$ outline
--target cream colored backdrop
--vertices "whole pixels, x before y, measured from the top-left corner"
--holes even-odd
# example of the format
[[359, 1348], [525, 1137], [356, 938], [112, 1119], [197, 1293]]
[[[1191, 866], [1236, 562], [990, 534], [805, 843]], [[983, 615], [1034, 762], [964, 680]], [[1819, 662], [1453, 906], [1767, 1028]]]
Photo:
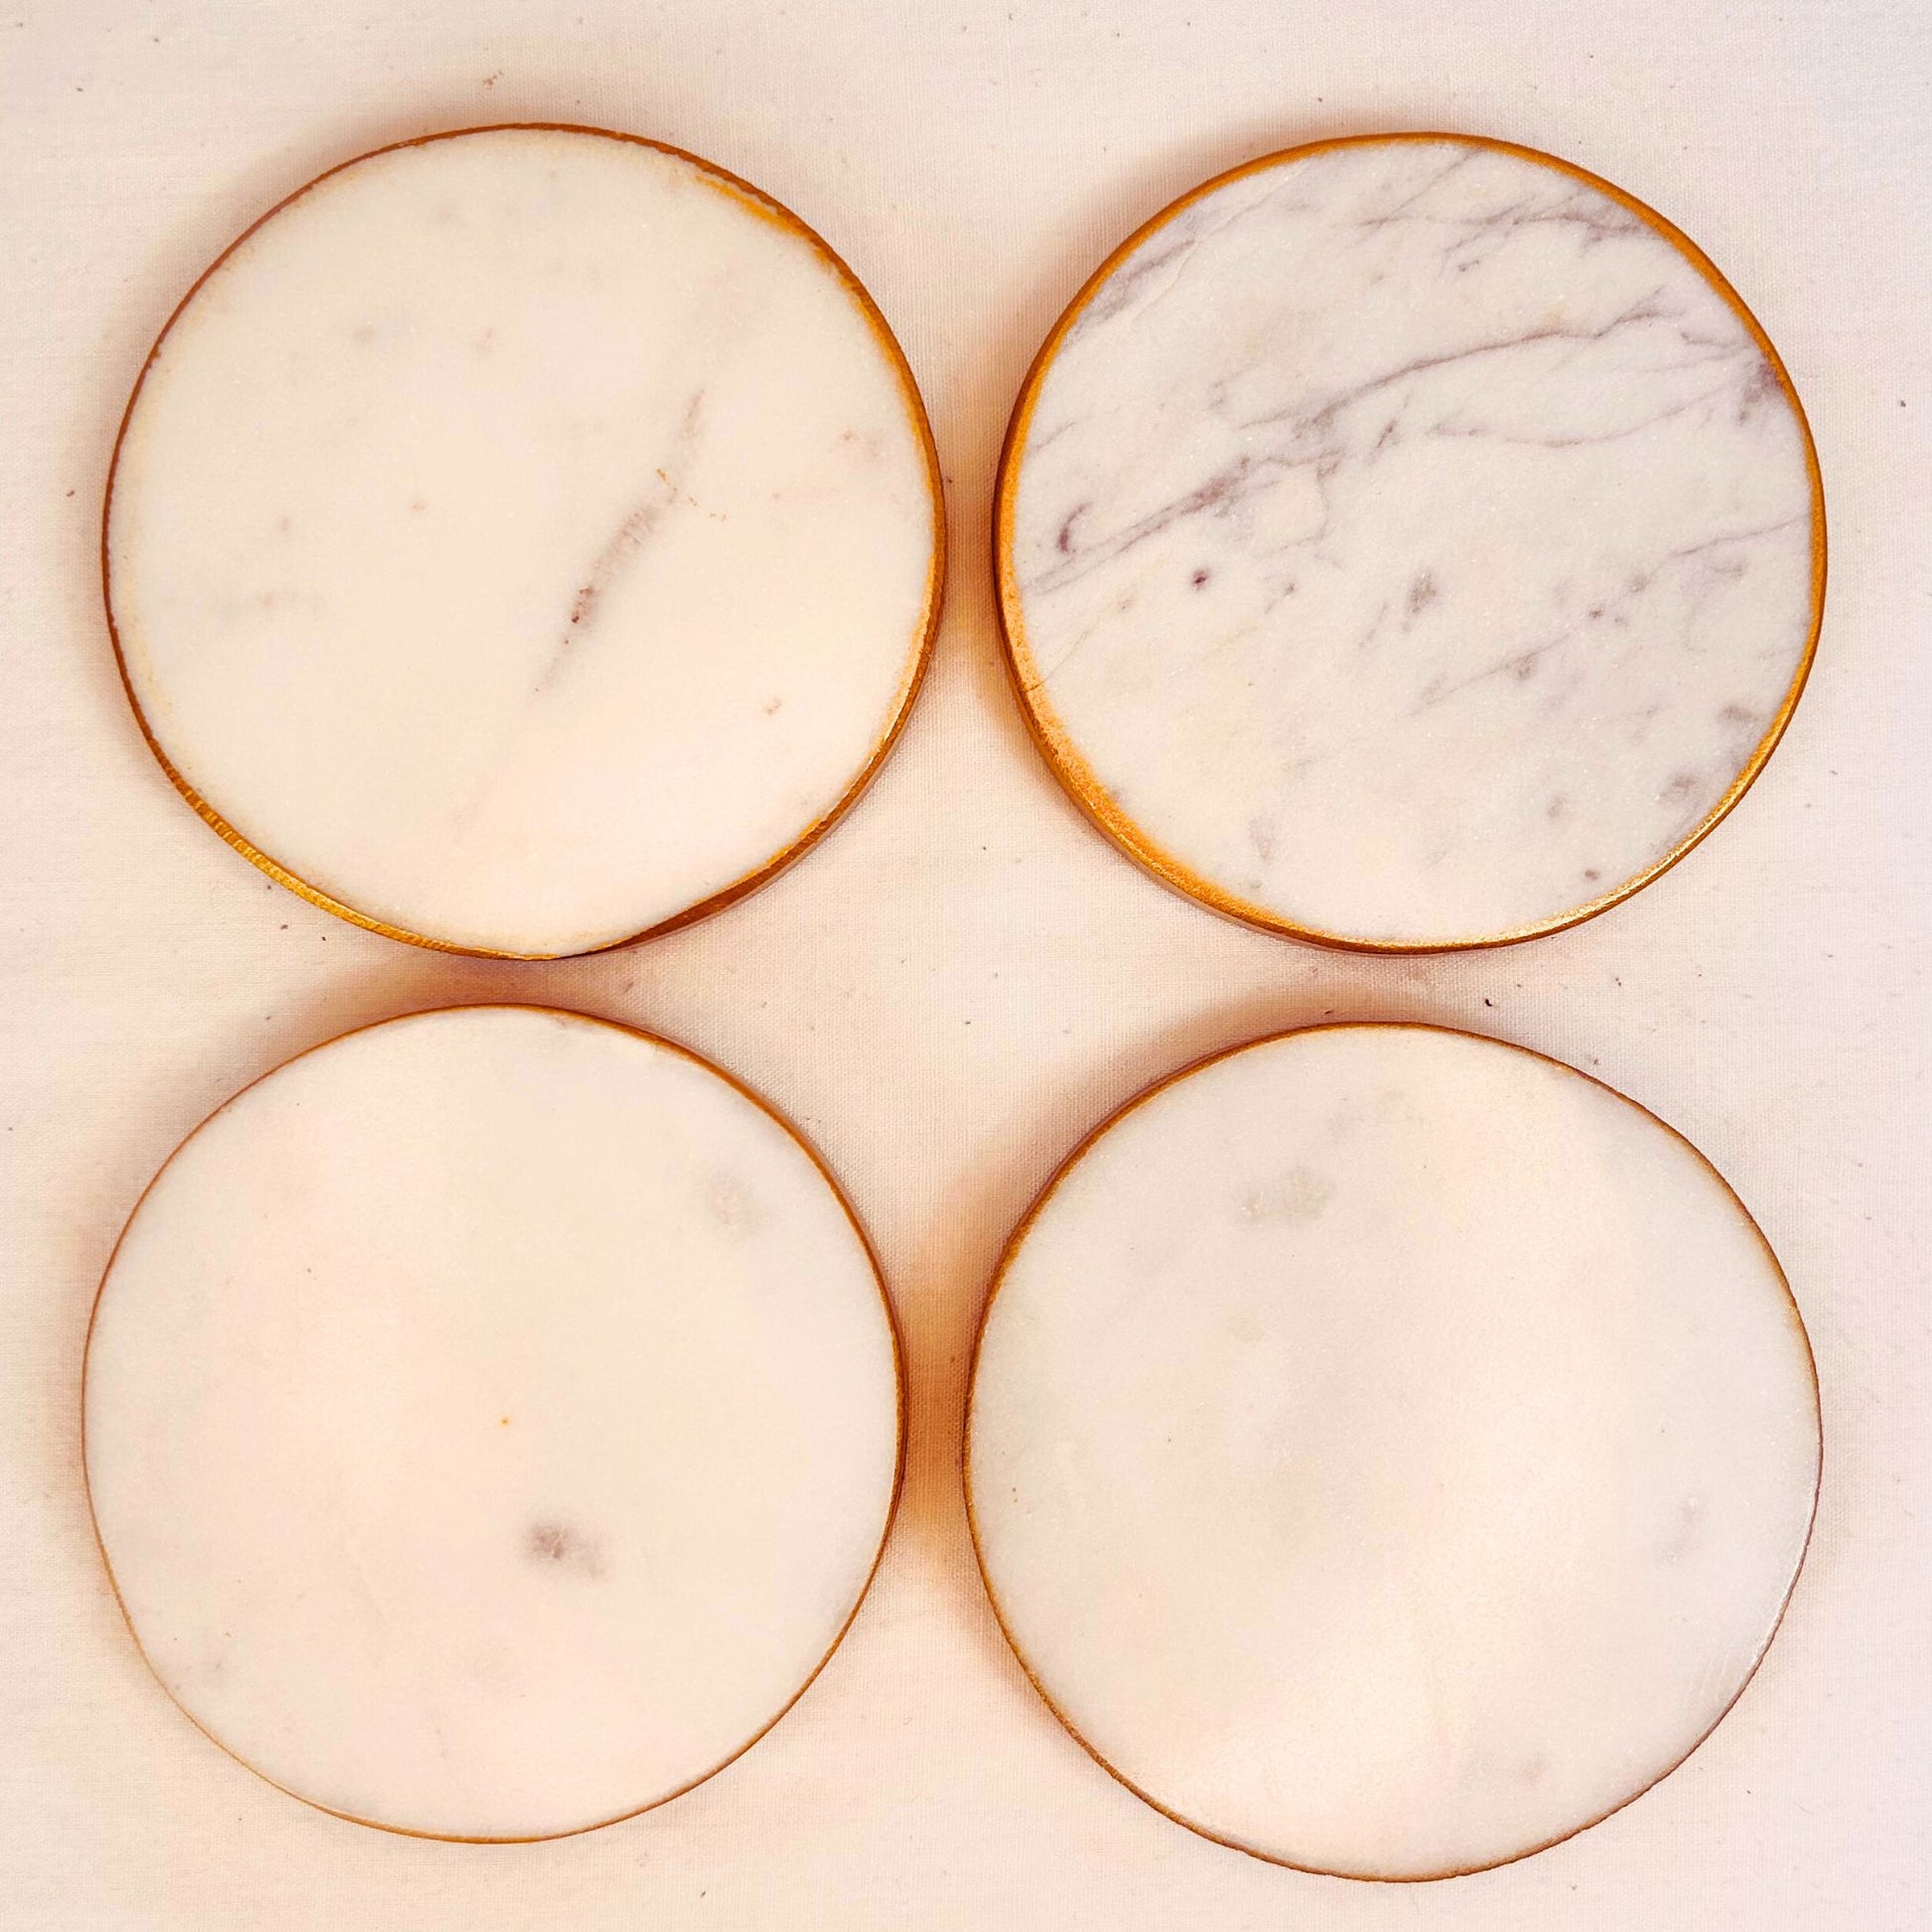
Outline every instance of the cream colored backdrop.
[[[463, 6], [372, 0], [12, 0], [0, 13], [0, 1926], [27, 1928], [1907, 1928], [1932, 1911], [1932, 966], [1928, 828], [1932, 618], [1932, 16], [1911, 0], [1607, 0], [1587, 5], [1010, 0], [467, 0]], [[964, 1367], [984, 1282], [1006, 1229], [1071, 1139], [1151, 1075], [1250, 1033], [1328, 1015], [1443, 1020], [1526, 1042], [1604, 1075], [1691, 1135], [1733, 1180], [1785, 1259], [1821, 1361], [1827, 1442], [1823, 1513], [1786, 1628], [1744, 1700], [1690, 1764], [1613, 1821], [1522, 1865], [1423, 1889], [1350, 1885], [1270, 1868], [1172, 1827], [1107, 1779], [1056, 1727], [1005, 1652], [974, 1574], [956, 1479]], [[794, 871], [739, 907], [670, 939], [573, 964], [467, 964], [370, 937], [273, 887], [200, 825], [148, 757], [119, 695], [99, 610], [98, 504], [114, 424], [147, 344], [194, 272], [254, 214], [332, 161], [427, 128], [517, 118], [584, 120], [664, 138], [714, 158], [792, 205], [849, 257], [901, 336], [930, 404], [951, 491], [955, 568], [933, 674], [896, 758], [854, 814]], [[745, 1759], [672, 1807], [583, 1839], [508, 1850], [415, 1843], [340, 1824], [276, 1794], [200, 1739], [147, 1677], [121, 1627], [90, 1541], [77, 1468], [77, 1375], [88, 1301], [121, 1219], [181, 1133], [254, 1073], [339, 1030], [416, 1007], [479, 998], [558, 1002], [671, 1033], [753, 1081], [815, 1134], [879, 1238], [910, 1346], [911, 1467], [894, 1544], [851, 1637], [804, 1702]], [[1831, 508], [1832, 579], [1818, 670], [1783, 748], [1737, 814], [1676, 872], [1600, 921], [1516, 950], [1402, 963], [1322, 953], [1226, 925], [1143, 879], [1087, 829], [1030, 749], [1000, 671], [984, 537], [999, 436], [1033, 347], [1103, 250], [1181, 189], [1253, 154], [1326, 134], [1421, 125], [1489, 133], [1557, 150], [1648, 200], [1712, 252], [1780, 345], [1812, 415]]]

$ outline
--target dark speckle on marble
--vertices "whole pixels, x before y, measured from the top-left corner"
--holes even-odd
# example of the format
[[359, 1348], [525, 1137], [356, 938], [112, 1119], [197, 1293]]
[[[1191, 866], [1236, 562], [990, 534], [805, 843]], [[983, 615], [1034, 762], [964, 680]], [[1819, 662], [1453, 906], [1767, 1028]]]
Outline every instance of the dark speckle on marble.
[[1658, 1557], [1666, 1564], [1681, 1561], [1699, 1541], [1702, 1531], [1703, 1505], [1697, 1497], [1689, 1497], [1681, 1504], [1675, 1528], [1658, 1546]]
[[1323, 1175], [1306, 1167], [1296, 1167], [1278, 1179], [1252, 1189], [1241, 1202], [1240, 1217], [1250, 1224], [1271, 1223], [1293, 1225], [1311, 1222], [1321, 1214], [1334, 1194], [1334, 1183]]
[[709, 1202], [713, 1218], [719, 1226], [738, 1234], [754, 1233], [765, 1223], [767, 1217], [764, 1208], [735, 1175], [719, 1174], [710, 1189]]
[[602, 1551], [597, 1542], [571, 1526], [554, 1520], [546, 1520], [532, 1524], [525, 1539], [525, 1556], [535, 1566], [569, 1571], [596, 1580], [604, 1575], [605, 1567]]

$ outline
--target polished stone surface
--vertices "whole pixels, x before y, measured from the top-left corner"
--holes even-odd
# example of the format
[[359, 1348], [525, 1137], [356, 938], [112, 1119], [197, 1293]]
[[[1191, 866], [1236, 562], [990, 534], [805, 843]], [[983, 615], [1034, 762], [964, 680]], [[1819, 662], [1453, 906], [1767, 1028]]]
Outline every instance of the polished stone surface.
[[1044, 365], [1014, 450], [1003, 510], [1003, 593], [1023, 686], [1064, 777], [1116, 834], [1173, 882], [1267, 923], [1376, 945], [1440, 945], [1541, 929], [1615, 895], [1671, 856], [1718, 811], [1780, 719], [1813, 639], [1815, 498], [1802, 420], [1744, 318], [1680, 244], [1634, 209], [1557, 164], [1478, 143], [1376, 139], [1292, 155], [1216, 186], [1160, 222], [1087, 296]]
[[175, 319], [139, 388], [116, 463], [107, 534], [111, 609], [132, 691], [167, 760], [241, 838], [327, 897], [403, 932], [473, 949], [547, 955], [580, 951], [633, 936], [754, 877], [840, 806], [904, 713], [921, 662], [935, 578], [935, 502], [920, 408], [899, 354], [831, 256], [786, 218], [689, 160], [596, 133], [511, 128], [385, 151], [324, 178], [240, 242]]
[[617, 1028], [540, 1010], [485, 1007], [420, 1016], [351, 1035], [292, 1062], [229, 1102], [165, 1167], [130, 1222], [103, 1286], [86, 1358], [86, 1464], [95, 1523], [130, 1624], [157, 1676], [191, 1717], [239, 1759], [300, 1797], [371, 1824], [465, 1839], [544, 1836], [590, 1827], [664, 1799], [720, 1767], [782, 1714], [837, 1640], [869, 1580], [896, 1490], [899, 1401], [892, 1326], [865, 1244], [821, 1170], [779, 1122], [701, 1062]]
[[1816, 1387], [1803, 1327], [1770, 1250], [1715, 1171], [1644, 1111], [1569, 1068], [1487, 1040], [1423, 1028], [1345, 1028], [1296, 1035], [1238, 1051], [1166, 1087], [1111, 1126], [1061, 1177], [1017, 1247], [990, 1307], [972, 1396], [969, 1484], [979, 1549], [996, 1603], [1023, 1660], [1076, 1735], [1141, 1793], [1202, 1831], [1282, 1862], [1357, 1876], [1424, 1878], [1528, 1853], [1606, 1814], [1679, 1763], [1725, 1711], [1770, 1638], [1809, 1533], [1821, 1456]]

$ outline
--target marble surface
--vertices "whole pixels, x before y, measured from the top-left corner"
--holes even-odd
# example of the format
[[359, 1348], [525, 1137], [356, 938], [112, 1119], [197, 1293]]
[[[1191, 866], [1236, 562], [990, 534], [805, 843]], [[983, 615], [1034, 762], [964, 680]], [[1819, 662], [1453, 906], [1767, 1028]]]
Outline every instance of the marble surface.
[[787, 1128], [703, 1063], [618, 1028], [526, 1008], [475, 1008], [403, 1019], [322, 1046], [244, 1091], [190, 1139], [142, 1200], [104, 1281], [87, 1352], [85, 1451], [92, 1510], [129, 1622], [157, 1675], [190, 1717], [242, 1761], [298, 1796], [367, 1823], [463, 1839], [546, 1836], [587, 1828], [660, 1801], [720, 1767], [780, 1717], [838, 1639], [870, 1578], [896, 1491], [898, 1382], [892, 1326], [869, 1254], [840, 1198]]
[[116, 459], [106, 543], [111, 611], [132, 691], [168, 762], [241, 839], [323, 894], [371, 919], [455, 947], [542, 956], [587, 950], [632, 936], [750, 880], [834, 814], [882, 751], [910, 701], [937, 596], [937, 503], [922, 411], [901, 356], [853, 281], [795, 222], [685, 158], [593, 133], [513, 128], [380, 152], [326, 178], [241, 241], [176, 317], [140, 384]]
[[978, 1543], [995, 1600], [1022, 1659], [1078, 1737], [1135, 1788], [1203, 1831], [1280, 1861], [1348, 1875], [1416, 1878], [1480, 1867], [1527, 1853], [1600, 1818], [1674, 1767], [1728, 1708], [1770, 1638], [1808, 1538], [1820, 1465], [1818, 1399], [1805, 1330], [1763, 1238], [1708, 1164], [1642, 1110], [1564, 1066], [1467, 1035], [1405, 1027], [1307, 1032], [1239, 1051], [1170, 1085], [1113, 1125], [1058, 1180], [1011, 1259], [991, 1305], [973, 1386], [969, 1477]]
[[1639, 882], [1708, 826], [1780, 727], [1815, 632], [1814, 543], [1823, 533], [1801, 416], [1742, 313], [1677, 239], [1565, 167], [1494, 146], [1428, 137], [1343, 144], [1287, 156], [1215, 186], [1158, 221], [1075, 306], [1025, 403], [1002, 510], [1003, 591], [1021, 684], [1063, 776], [1114, 832], [1170, 880], [1266, 923], [1379, 945], [1438, 945], [1548, 928]]

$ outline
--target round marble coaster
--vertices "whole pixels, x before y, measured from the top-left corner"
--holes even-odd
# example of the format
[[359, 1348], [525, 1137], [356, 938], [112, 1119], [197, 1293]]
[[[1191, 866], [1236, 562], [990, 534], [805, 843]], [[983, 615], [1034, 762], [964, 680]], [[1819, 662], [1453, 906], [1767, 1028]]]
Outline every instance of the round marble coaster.
[[1003, 1627], [1052, 1709], [1105, 1767], [1178, 1822], [1264, 1859], [1346, 1876], [1417, 1880], [1492, 1865], [1547, 1846], [1617, 1809], [1681, 1761], [1729, 1708], [1770, 1640], [1806, 1546], [1820, 1472], [1818, 1394], [1805, 1332], [1774, 1256], [1732, 1192], [1687, 1142], [1605, 1086], [1530, 1052], [1436, 1029], [1350, 1026], [1265, 1039], [1173, 1077], [1129, 1104], [1061, 1168], [1009, 1246], [981, 1333], [969, 1418], [966, 1482], [977, 1550]]
[[999, 592], [1015, 682], [1035, 733], [1065, 786], [1102, 829], [1158, 876], [1222, 911], [1295, 936], [1373, 949], [1422, 949], [1516, 940], [1575, 922], [1632, 893], [1688, 851], [1736, 801], [1780, 737], [1807, 673], [1822, 609], [1825, 521], [1816, 459], [1795, 393], [1766, 336], [1712, 264], [1662, 217], [1566, 162], [1493, 142], [1427, 134], [1329, 142], [1266, 158], [1209, 183], [1150, 221], [1087, 284], [1046, 341], [1017, 404], [997, 496]]
[[84, 1458], [95, 1525], [129, 1625], [163, 1686], [218, 1744], [289, 1793], [349, 1819], [422, 1836], [507, 1841], [583, 1831], [672, 1798], [740, 1754], [789, 1707], [835, 1647], [869, 1583], [896, 1495], [900, 1436], [897, 1340], [865, 1237], [818, 1160], [763, 1103], [683, 1049], [584, 1017], [526, 1008], [472, 1008], [402, 1019], [320, 1046], [246, 1089], [196, 1132], [162, 1170], [130, 1220], [100, 1291], [85, 1360]]
[[102, 548], [110, 621], [130, 697], [161, 762], [218, 832], [284, 883], [364, 925], [435, 946], [516, 956], [554, 956], [605, 947], [714, 908], [763, 881], [835, 819], [883, 759], [910, 704], [937, 621], [944, 536], [936, 454], [904, 356], [853, 273], [789, 211], [705, 162], [631, 137], [569, 127], [497, 127], [403, 144], [345, 164], [295, 195], [239, 238], [192, 290], [164, 331], [130, 400], [110, 478]]

